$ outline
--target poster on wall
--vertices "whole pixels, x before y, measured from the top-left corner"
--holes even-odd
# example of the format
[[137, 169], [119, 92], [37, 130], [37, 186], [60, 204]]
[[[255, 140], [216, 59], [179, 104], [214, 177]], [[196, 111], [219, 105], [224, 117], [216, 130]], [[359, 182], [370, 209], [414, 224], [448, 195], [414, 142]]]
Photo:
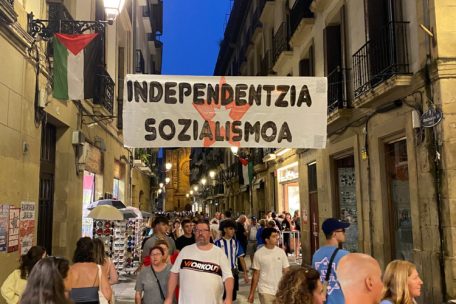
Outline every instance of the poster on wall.
[[12, 206], [10, 206], [9, 211], [9, 218], [8, 239], [8, 246], [7, 250], [9, 253], [12, 252], [17, 251], [19, 247], [19, 232], [20, 214], [20, 210], [22, 209]]
[[33, 245], [33, 241], [35, 224], [35, 202], [21, 202], [20, 222], [19, 235], [20, 239], [19, 246], [19, 250], [21, 255], [26, 254]]
[[3, 204], [4, 205], [0, 205], [0, 252], [4, 252], [7, 251], [8, 237], [8, 233], [9, 213], [9, 205]]

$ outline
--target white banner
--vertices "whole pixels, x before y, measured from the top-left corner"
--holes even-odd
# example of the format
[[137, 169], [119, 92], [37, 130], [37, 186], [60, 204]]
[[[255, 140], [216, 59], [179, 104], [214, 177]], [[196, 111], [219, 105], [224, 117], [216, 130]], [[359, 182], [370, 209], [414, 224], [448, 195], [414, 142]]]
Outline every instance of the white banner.
[[123, 123], [124, 145], [128, 147], [140, 148], [151, 147], [225, 147], [236, 146], [240, 147], [301, 148], [324, 148], [326, 144], [327, 120], [327, 80], [323, 77], [211, 77], [152, 75], [135, 74], [126, 76], [124, 89], [123, 114]]

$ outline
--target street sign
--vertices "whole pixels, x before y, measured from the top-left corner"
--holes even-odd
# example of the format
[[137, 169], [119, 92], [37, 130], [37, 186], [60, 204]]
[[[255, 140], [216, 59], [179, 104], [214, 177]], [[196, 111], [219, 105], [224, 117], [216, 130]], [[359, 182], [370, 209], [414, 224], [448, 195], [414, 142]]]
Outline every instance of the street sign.
[[443, 116], [442, 112], [438, 109], [433, 107], [431, 107], [428, 111], [424, 113], [421, 117], [422, 126], [425, 127], [429, 128], [433, 127], [438, 124], [441, 120]]

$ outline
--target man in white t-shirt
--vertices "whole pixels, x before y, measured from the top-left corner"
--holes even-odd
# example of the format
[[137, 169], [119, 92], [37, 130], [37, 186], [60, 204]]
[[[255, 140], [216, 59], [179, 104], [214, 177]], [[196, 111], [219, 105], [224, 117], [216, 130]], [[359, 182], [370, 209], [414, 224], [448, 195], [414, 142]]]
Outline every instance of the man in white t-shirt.
[[280, 280], [282, 276], [289, 268], [289, 262], [284, 250], [276, 246], [279, 238], [279, 234], [275, 228], [265, 228], [262, 232], [261, 237], [265, 240], [265, 245], [255, 252], [252, 268], [254, 271], [248, 301], [253, 304], [255, 292], [258, 285], [259, 298], [261, 304], [273, 304]]
[[[196, 244], [191, 245], [184, 247], [178, 256], [171, 270], [168, 282], [168, 292], [164, 304], [170, 304], [173, 302], [174, 292], [179, 281], [179, 304], [219, 304], [223, 303], [228, 304], [232, 304], [232, 293], [234, 284], [234, 280], [229, 262], [223, 250], [210, 243], [210, 230], [209, 223], [204, 220], [200, 220], [196, 226], [195, 230]], [[224, 287], [226, 291], [226, 297], [224, 302], [223, 297]]]

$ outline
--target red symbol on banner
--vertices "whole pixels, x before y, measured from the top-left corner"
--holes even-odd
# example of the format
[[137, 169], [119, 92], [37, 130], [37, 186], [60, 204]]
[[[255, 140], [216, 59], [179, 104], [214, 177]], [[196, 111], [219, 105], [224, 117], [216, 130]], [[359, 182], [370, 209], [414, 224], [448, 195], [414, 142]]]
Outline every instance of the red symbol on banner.
[[[213, 100], [209, 105], [206, 99], [203, 104], [193, 105], [203, 119], [209, 123], [210, 128], [212, 135], [213, 133], [212, 139], [205, 137], [203, 143], [204, 147], [208, 147], [212, 146], [215, 142], [216, 126], [215, 122], [218, 121], [220, 122], [220, 136], [225, 137], [226, 132], [225, 127], [225, 122], [231, 120], [231, 122], [241, 120], [245, 113], [249, 110], [250, 106], [249, 104], [238, 106], [233, 100], [230, 104], [223, 106], [219, 103], [215, 104]], [[240, 142], [235, 142], [232, 140], [233, 136], [233, 132], [230, 132], [229, 139], [229, 143], [233, 146], [240, 146]], [[220, 88], [226, 83], [225, 77], [221, 77], [219, 84]], [[217, 119], [213, 120], [217, 116], [222, 119]], [[219, 96], [219, 101], [221, 100], [221, 96]], [[228, 110], [229, 110], [229, 114], [227, 115]]]

